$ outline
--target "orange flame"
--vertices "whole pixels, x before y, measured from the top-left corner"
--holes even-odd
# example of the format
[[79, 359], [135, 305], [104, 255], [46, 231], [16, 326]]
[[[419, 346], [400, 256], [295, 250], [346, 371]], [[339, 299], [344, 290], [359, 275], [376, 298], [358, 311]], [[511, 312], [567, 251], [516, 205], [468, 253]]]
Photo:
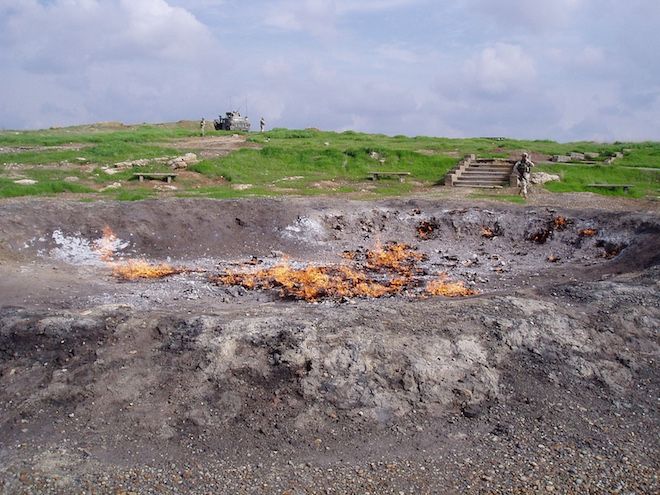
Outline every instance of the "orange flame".
[[442, 274], [439, 278], [428, 283], [426, 287], [426, 292], [431, 295], [450, 297], [464, 297], [478, 294], [478, 291], [465, 287], [464, 283], [460, 281], [453, 282], [447, 280], [446, 274]]
[[366, 268], [373, 270], [389, 270], [398, 272], [404, 275], [411, 275], [416, 262], [424, 260], [426, 255], [415, 252], [409, 245], [401, 243], [391, 243], [383, 247], [377, 245], [375, 249], [367, 251], [366, 259], [367, 257]]
[[552, 227], [556, 230], [564, 230], [567, 226], [569, 222], [566, 218], [560, 215], [554, 218], [553, 218], [551, 226]]
[[102, 231], [103, 233], [103, 237], [95, 242], [96, 246], [96, 250], [99, 254], [101, 260], [107, 262], [113, 259], [116, 246], [117, 237], [109, 226], [105, 226]]
[[357, 252], [355, 251], [344, 250], [340, 256], [345, 259], [352, 260], [354, 260], [357, 254]]
[[160, 278], [188, 271], [184, 269], [173, 267], [167, 264], [152, 264], [144, 260], [130, 260], [124, 263], [115, 265], [113, 268], [112, 275], [117, 278], [125, 280], [149, 279]]
[[482, 237], [484, 237], [490, 239], [494, 237], [495, 235], [494, 231], [489, 227], [485, 226], [483, 227], [482, 228], [481, 233]]
[[586, 228], [579, 231], [579, 235], [585, 237], [592, 237], [598, 234], [598, 230], [596, 229], [590, 228]]
[[[347, 251], [341, 256], [360, 266], [352, 267], [346, 265], [332, 266], [310, 266], [302, 268], [293, 268], [286, 262], [268, 268], [250, 272], [228, 272], [214, 277], [210, 277], [210, 281], [222, 285], [237, 285], [249, 289], [279, 289], [280, 296], [309, 301], [358, 297], [376, 298], [398, 294], [414, 289], [419, 285], [419, 279], [412, 275], [419, 272], [416, 267], [417, 262], [426, 259], [424, 254], [416, 252], [406, 244], [391, 243], [384, 247], [378, 246], [373, 250], [367, 250], [364, 254], [354, 251]], [[443, 278], [441, 287], [439, 282], [429, 284], [426, 293], [451, 297], [477, 294], [474, 290], [465, 288], [461, 282], [446, 282]], [[361, 259], [356, 261], [359, 254]]]
[[529, 238], [532, 241], [541, 244], [545, 243], [547, 240], [552, 234], [552, 230], [550, 229], [544, 229], [546, 230], [541, 230], [531, 235]]
[[533, 234], [528, 239], [537, 243], [542, 244], [546, 242], [548, 238], [552, 236], [555, 230], [560, 231], [567, 229], [565, 228], [573, 221], [568, 219], [560, 215], [555, 217], [548, 221], [547, 228], [539, 231]]
[[370, 279], [363, 273], [354, 270], [346, 266], [332, 267], [320, 267], [312, 266], [298, 269], [290, 267], [288, 263], [283, 263], [273, 267], [249, 273], [229, 273], [211, 278], [211, 281], [224, 285], [239, 285], [247, 289], [269, 289], [278, 288], [281, 296], [310, 301], [315, 301], [322, 298], [339, 299], [346, 297], [368, 297], [377, 298], [389, 294], [399, 293], [400, 289], [399, 282], [381, 283]]
[[421, 221], [417, 227], [417, 234], [420, 239], [425, 240], [429, 238], [434, 232], [438, 227], [435, 223], [427, 221]]

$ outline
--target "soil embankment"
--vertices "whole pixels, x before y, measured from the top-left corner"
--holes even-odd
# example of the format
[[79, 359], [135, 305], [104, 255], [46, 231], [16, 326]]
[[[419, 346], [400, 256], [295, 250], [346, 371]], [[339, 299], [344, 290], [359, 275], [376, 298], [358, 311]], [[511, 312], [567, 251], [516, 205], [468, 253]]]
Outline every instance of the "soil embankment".
[[[659, 293], [658, 278], [660, 219], [657, 214], [396, 200], [375, 203], [296, 199], [232, 201], [149, 201], [133, 203], [9, 202], [0, 206], [0, 489], [7, 493], [371, 493], [558, 492], [562, 493], [657, 492], [657, 430]], [[291, 268], [344, 265], [352, 255], [352, 266], [382, 281], [387, 274], [369, 270], [368, 251], [389, 243], [403, 243], [419, 254], [403, 289], [381, 298], [319, 296], [312, 302], [283, 298], [278, 285], [267, 291], [209, 281], [211, 275], [290, 264]], [[112, 277], [114, 265], [137, 258], [190, 270], [166, 278], [128, 282]], [[479, 295], [461, 298], [431, 297], [423, 288], [440, 277], [459, 282]]]

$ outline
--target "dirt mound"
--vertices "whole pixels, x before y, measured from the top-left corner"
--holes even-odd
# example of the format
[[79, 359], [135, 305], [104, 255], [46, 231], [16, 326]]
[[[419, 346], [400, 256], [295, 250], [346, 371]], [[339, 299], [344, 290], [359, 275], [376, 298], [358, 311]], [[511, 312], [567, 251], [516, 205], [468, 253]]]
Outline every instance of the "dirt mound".
[[[657, 490], [657, 408], [660, 308], [658, 287], [660, 220], [652, 214], [509, 207], [487, 208], [413, 200], [372, 203], [291, 199], [232, 201], [148, 201], [133, 203], [10, 202], [0, 205], [0, 439], [0, 486], [6, 493], [37, 492], [69, 493], [96, 487], [100, 493], [130, 492], [207, 493], [317, 492], [320, 485], [344, 493], [514, 491], [519, 490], [611, 491], [620, 486], [646, 494]], [[233, 270], [256, 271], [286, 262], [297, 267], [342, 267], [349, 260], [357, 271], [373, 261], [373, 250], [391, 241], [414, 248], [415, 264], [406, 267], [422, 285], [442, 274], [478, 291], [478, 296], [453, 299], [407, 290], [384, 297], [316, 298], [313, 303], [282, 298], [279, 291], [213, 283], [208, 278]], [[137, 258], [182, 269], [165, 277], [128, 282], [113, 276], [113, 266]]]

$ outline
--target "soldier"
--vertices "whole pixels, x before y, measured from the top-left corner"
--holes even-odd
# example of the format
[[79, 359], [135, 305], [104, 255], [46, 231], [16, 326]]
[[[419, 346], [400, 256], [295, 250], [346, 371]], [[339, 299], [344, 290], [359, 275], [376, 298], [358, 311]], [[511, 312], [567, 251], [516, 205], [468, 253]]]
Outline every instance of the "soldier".
[[264, 118], [262, 117], [261, 116], [260, 125], [260, 132], [264, 132], [265, 131], [265, 127], [266, 123]]
[[515, 164], [514, 169], [518, 175], [518, 184], [520, 188], [519, 194], [523, 196], [527, 200], [529, 181], [530, 183], [531, 172], [531, 168], [535, 165], [529, 158], [529, 154], [526, 152], [524, 152], [520, 160]]
[[203, 137], [205, 136], [205, 132], [206, 122], [205, 118], [202, 118], [200, 122], [200, 126], [201, 136]]

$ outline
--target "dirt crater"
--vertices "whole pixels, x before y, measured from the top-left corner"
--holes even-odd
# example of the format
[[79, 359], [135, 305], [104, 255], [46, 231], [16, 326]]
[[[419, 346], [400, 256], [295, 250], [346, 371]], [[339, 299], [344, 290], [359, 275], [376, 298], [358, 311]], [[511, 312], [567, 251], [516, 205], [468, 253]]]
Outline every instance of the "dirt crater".
[[[319, 445], [343, 452], [357, 464], [368, 449], [416, 458], [415, 445], [441, 452], [477, 431], [497, 431], [525, 444], [518, 430], [538, 445], [540, 433], [563, 443], [582, 438], [572, 409], [541, 423], [534, 418], [524, 425], [516, 411], [526, 411], [531, 401], [562, 392], [566, 402], [587, 410], [601, 403], [635, 404], [638, 432], [653, 424], [659, 349], [656, 332], [660, 325], [658, 279], [660, 221], [655, 214], [508, 206], [475, 206], [414, 200], [374, 203], [289, 199], [233, 201], [148, 201], [133, 203], [14, 202], [1, 205], [0, 226], [0, 347], [1, 477], [9, 481], [20, 462], [40, 470], [37, 459], [66, 445], [76, 446], [65, 472], [76, 473], [64, 486], [75, 487], [81, 473], [93, 472], [88, 456], [106, 467], [141, 462], [134, 445], [148, 445], [176, 464], [192, 454], [203, 464], [216, 455], [239, 462], [245, 452], [285, 451], [293, 460], [317, 455]], [[300, 266], [344, 264], [343, 252], [366, 250], [388, 242], [407, 243], [425, 256], [418, 264], [421, 285], [440, 273], [478, 289], [481, 295], [464, 298], [422, 297], [414, 291], [377, 299], [355, 297], [307, 302], [281, 298], [276, 290], [258, 291], [209, 283], [209, 274], [278, 264], [286, 257]], [[106, 225], [113, 230], [113, 262], [136, 258], [202, 270], [155, 280], [119, 281], [97, 251]], [[655, 465], [645, 440], [617, 436], [628, 457], [645, 466]], [[461, 424], [456, 436], [432, 446], [420, 437], [443, 438], [442, 429]], [[600, 409], [599, 421], [614, 425], [619, 418]], [[524, 377], [537, 379], [533, 388]]]

